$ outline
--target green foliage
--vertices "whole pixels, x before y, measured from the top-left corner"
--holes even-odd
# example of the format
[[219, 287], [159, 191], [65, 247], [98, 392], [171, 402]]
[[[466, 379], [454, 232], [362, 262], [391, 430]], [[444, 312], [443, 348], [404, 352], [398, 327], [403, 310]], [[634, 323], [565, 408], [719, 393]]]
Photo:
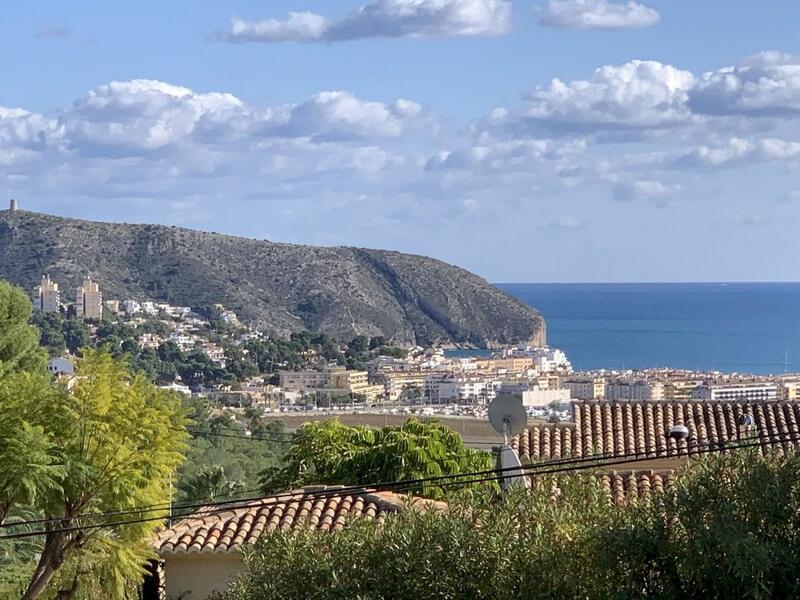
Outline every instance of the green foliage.
[[[185, 462], [179, 467], [177, 477], [178, 501], [198, 500], [208, 496], [193, 491], [207, 475], [210, 467], [219, 468], [226, 482], [234, 485], [236, 489], [230, 490], [233, 494], [243, 490], [250, 490], [250, 496], [257, 487], [258, 475], [266, 469], [281, 464], [286, 450], [286, 444], [265, 440], [205, 435], [195, 432], [190, 440]], [[184, 404], [194, 431], [210, 431], [217, 434], [243, 436], [244, 430], [230, 414], [220, 412], [204, 398], [186, 398]], [[280, 422], [268, 421], [253, 414], [247, 425], [254, 438], [282, 438], [283, 426]], [[214, 491], [214, 495], [221, 495]]]
[[187, 501], [229, 499], [233, 498], [245, 489], [245, 481], [237, 480], [232, 480], [227, 477], [224, 467], [217, 465], [212, 465], [202, 469], [198, 472], [181, 480], [178, 486], [181, 499]]
[[65, 316], [60, 313], [45, 313], [38, 311], [31, 317], [31, 323], [37, 327], [41, 333], [40, 343], [52, 357], [61, 355], [67, 350], [73, 354], [77, 354], [81, 349], [90, 345], [92, 341], [88, 326], [82, 321], [72, 316]]
[[18, 371], [33, 371], [44, 367], [45, 356], [39, 347], [39, 331], [28, 324], [31, 315], [32, 307], [31, 303], [24, 292], [0, 279], [0, 378]]
[[[16, 518], [27, 511], [49, 519], [71, 517], [78, 514], [99, 514], [166, 502], [168, 495], [168, 481], [181, 460], [185, 444], [184, 417], [179, 398], [150, 384], [143, 375], [130, 375], [124, 364], [104, 352], [88, 350], [77, 366], [77, 378], [72, 387], [49, 384], [46, 372], [18, 372], [2, 377], [0, 388], [0, 432], [0, 505], [5, 514]], [[57, 597], [60, 589], [73, 598], [123, 598], [140, 579], [142, 565], [150, 553], [146, 540], [158, 522], [125, 524], [114, 528], [61, 532], [49, 529], [36, 553], [39, 559], [29, 571], [24, 599]], [[109, 519], [114, 522], [131, 519], [130, 514]], [[9, 556], [18, 548], [6, 549]]]
[[[275, 492], [310, 484], [337, 484], [354, 485], [452, 475], [490, 469], [493, 463], [492, 456], [488, 453], [466, 448], [459, 434], [441, 423], [410, 418], [401, 426], [375, 429], [364, 426], [349, 426], [336, 419], [306, 423], [297, 431], [283, 467], [270, 469], [261, 474], [265, 492]], [[429, 497], [442, 497], [444, 488], [430, 483], [419, 486], [418, 494]]]
[[675, 488], [649, 501], [614, 507], [595, 474], [539, 475], [529, 491], [520, 490], [500, 500], [494, 494], [480, 493], [450, 497], [446, 510], [408, 510], [379, 524], [363, 520], [332, 534], [314, 531], [276, 532], [266, 536], [246, 556], [246, 570], [225, 595], [224, 600], [353, 598], [368, 599], [407, 598], [475, 599], [560, 598], [608, 599], [671, 598], [800, 598], [800, 456], [772, 454], [763, 459], [753, 452], [697, 458], [681, 471]]

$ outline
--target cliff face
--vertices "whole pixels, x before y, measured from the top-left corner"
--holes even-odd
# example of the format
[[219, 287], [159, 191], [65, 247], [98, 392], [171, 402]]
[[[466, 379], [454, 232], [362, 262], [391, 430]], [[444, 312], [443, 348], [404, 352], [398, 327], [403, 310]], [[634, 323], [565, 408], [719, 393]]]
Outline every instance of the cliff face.
[[327, 333], [341, 339], [350, 339], [356, 335], [383, 336], [397, 344], [452, 344], [485, 347], [522, 341], [545, 342], [545, 322], [539, 313], [474, 274], [431, 258], [388, 251], [341, 247], [317, 247], [275, 243], [165, 226], [90, 222], [22, 211], [0, 211], [0, 277], [31, 290], [46, 272], [69, 294], [87, 274], [97, 280], [107, 297], [163, 300], [182, 305], [224, 304], [245, 319], [282, 335], [306, 329]]

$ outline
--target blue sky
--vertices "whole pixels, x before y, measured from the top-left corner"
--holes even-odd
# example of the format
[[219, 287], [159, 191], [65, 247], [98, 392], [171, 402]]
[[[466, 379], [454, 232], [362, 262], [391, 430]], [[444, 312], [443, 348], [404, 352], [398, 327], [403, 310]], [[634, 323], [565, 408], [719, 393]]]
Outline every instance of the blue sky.
[[166, 223], [288, 242], [385, 247], [435, 256], [475, 271], [494, 281], [616, 281], [799, 280], [796, 261], [790, 260], [800, 215], [800, 48], [796, 38], [800, 17], [796, 2], [715, 1], [507, 0], [175, 1], [115, 3], [7, 2], [0, 28], [0, 194], [18, 197], [24, 208], [86, 218]]

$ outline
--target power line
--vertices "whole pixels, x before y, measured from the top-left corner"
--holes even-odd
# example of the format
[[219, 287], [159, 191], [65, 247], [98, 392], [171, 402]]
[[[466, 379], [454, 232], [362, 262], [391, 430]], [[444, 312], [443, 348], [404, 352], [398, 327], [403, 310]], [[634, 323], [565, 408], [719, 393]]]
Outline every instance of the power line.
[[278, 438], [254, 435], [239, 434], [208, 431], [201, 431], [191, 427], [187, 427], [186, 431], [194, 435], [214, 437], [219, 437], [250, 440], [257, 441], [268, 441], [276, 443], [293, 444], [293, 439], [282, 439]]
[[[596, 457], [589, 457], [565, 461], [556, 461], [518, 467], [511, 467], [451, 475], [344, 487], [333, 490], [307, 493], [292, 491], [229, 502], [221, 502], [199, 505], [203, 507], [219, 507], [203, 511], [203, 515], [219, 513], [244, 507], [255, 502], [307, 496], [314, 498], [340, 497], [351, 492], [368, 492], [372, 493], [384, 491], [395, 492], [410, 491], [433, 481], [444, 481], [436, 487], [447, 487], [455, 485], [466, 485], [503, 479], [506, 475], [496, 474], [511, 471], [517, 472], [522, 471], [528, 475], [539, 475], [589, 469], [610, 464], [627, 464], [650, 461], [658, 457], [638, 456], [642, 453], [634, 453], [632, 460], [629, 455], [620, 455], [607, 460]], [[0, 536], [0, 540], [24, 538], [52, 533], [63, 533], [163, 520], [167, 516], [159, 516], [123, 521], [102, 523], [80, 526], [57, 528], [40, 531], [26, 532]], [[766, 442], [763, 437], [756, 433], [757, 441], [747, 444], [740, 443], [721, 446], [716, 442], [711, 444], [718, 447], [698, 448], [693, 454], [700, 454], [725, 451], [759, 446]], [[782, 441], [798, 441], [800, 434], [785, 434], [779, 433], [774, 435], [783, 436]], [[479, 478], [456, 481], [449, 480], [475, 476]], [[540, 467], [556, 467], [548, 470]], [[23, 522], [15, 526], [27, 524]]]
[[[580, 463], [596, 463], [602, 467], [602, 461], [615, 460], [613, 464], [635, 462], [628, 459], [653, 460], [681, 456], [679, 447], [672, 449], [665, 447], [649, 456], [643, 451], [635, 451], [631, 453], [617, 453], [613, 451], [589, 456], [559, 459], [526, 465], [522, 467], [526, 472], [550, 466], [562, 466]], [[162, 504], [145, 505], [122, 511], [95, 513], [35, 520], [14, 523], [13, 526], [17, 526], [36, 523], [47, 523], [112, 516], [121, 516], [146, 512], [152, 512], [171, 506], [163, 502]], [[179, 509], [188, 508], [199, 508], [236, 502], [233, 494], [218, 502], [198, 502], [198, 498], [191, 502], [171, 504], [173, 508]], [[422, 478], [416, 481], [429, 481], [470, 476], [481, 474], [519, 470], [518, 466], [509, 468]], [[762, 435], [759, 431], [752, 435], [739, 437], [738, 441], [756, 439], [760, 440], [756, 445], [785, 441], [780, 439], [772, 441], [764, 438], [770, 438], [784, 436], [788, 442], [791, 434], [776, 433]], [[720, 450], [726, 450], [725, 442], [711, 440], [702, 444], [695, 440], [690, 440], [687, 445], [691, 444], [711, 446], [718, 445]], [[424, 464], [436, 464], [453, 459], [474, 456], [470, 454], [462, 454], [434, 461], [423, 461]], [[268, 498], [268, 496], [261, 495], [255, 497], [237, 500], [247, 502]], [[260, 488], [239, 491], [235, 496], [252, 492], [257, 492]], [[405, 483], [401, 481], [375, 485], [385, 485]], [[354, 489], [362, 489], [364, 485], [354, 486]], [[9, 527], [13, 524], [5, 524], [0, 527]], [[690, 450], [688, 454], [697, 453]], [[210, 496], [206, 500], [215, 498]], [[250, 439], [247, 435], [242, 437]]]
[[[467, 473], [446, 475], [402, 481], [373, 484], [373, 486], [382, 485], [386, 486], [414, 481], [422, 482], [518, 470], [522, 469], [528, 472], [546, 467], [570, 465], [578, 463], [596, 463], [602, 467], [602, 461], [614, 461], [614, 464], [671, 458], [679, 458], [681, 454], [674, 454], [678, 449], [672, 450], [665, 448], [652, 456], [646, 456], [646, 452], [638, 452], [617, 454], [613, 452], [583, 457], [567, 458], [530, 464], [519, 467], [512, 467]], [[155, 509], [166, 508], [169, 504], [146, 505], [123, 511], [77, 515], [69, 517], [58, 517], [14, 523], [15, 526], [39, 522], [53, 522], [114, 515], [136, 514], [140, 512], [152, 512], [151, 507]], [[762, 435], [757, 431], [754, 435], [740, 437], [738, 441], [758, 439], [758, 445], [783, 441], [791, 441], [792, 435], [780, 433]], [[195, 508], [226, 504], [238, 501], [229, 495], [228, 499], [216, 502], [188, 503], [173, 504], [173, 508]], [[719, 441], [711, 441], [701, 444], [696, 440], [689, 440], [698, 446], [711, 446], [713, 450], [723, 451], [736, 448], [736, 443], [729, 446]], [[237, 500], [241, 502], [247, 502], [270, 498], [261, 494], [255, 497]], [[243, 490], [235, 495], [258, 491], [259, 487], [248, 490]], [[784, 436], [785, 440], [772, 441], [763, 438], [779, 437]], [[364, 484], [350, 487], [363, 490]], [[440, 461], [423, 461], [428, 464], [435, 464]], [[450, 458], [466, 457], [471, 455], [458, 455]], [[689, 451], [689, 455], [699, 453], [698, 451]], [[715, 449], [714, 445], [721, 446]], [[639, 461], [628, 459], [640, 459]]]

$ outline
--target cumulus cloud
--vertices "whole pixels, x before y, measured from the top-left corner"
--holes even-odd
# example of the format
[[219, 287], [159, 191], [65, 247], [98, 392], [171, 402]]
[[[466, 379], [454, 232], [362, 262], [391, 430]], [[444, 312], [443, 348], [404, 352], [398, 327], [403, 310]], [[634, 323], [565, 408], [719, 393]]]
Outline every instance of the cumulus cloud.
[[308, 12], [291, 12], [286, 19], [268, 19], [260, 21], [248, 21], [234, 16], [229, 29], [214, 33], [217, 39], [230, 42], [252, 42], [277, 43], [290, 41], [303, 43], [322, 42], [335, 42], [378, 37], [390, 38], [413, 37], [494, 36], [502, 35], [510, 29], [511, 3], [507, 0], [374, 0], [354, 10], [340, 20], [331, 20], [319, 14]]
[[591, 80], [578, 80], [567, 83], [555, 78], [548, 86], [540, 87], [528, 95], [528, 105], [518, 110], [497, 109], [490, 116], [486, 124], [490, 128], [521, 132], [544, 130], [559, 134], [596, 132], [602, 130], [618, 130], [665, 128], [687, 122], [692, 116], [686, 104], [688, 93], [695, 83], [692, 73], [655, 61], [634, 60], [620, 66], [606, 66], [596, 69]]
[[584, 29], [625, 29], [649, 27], [659, 22], [660, 16], [658, 12], [648, 7], [633, 1], [625, 2], [610, 2], [606, 0], [550, 0], [545, 7], [540, 19], [540, 24], [552, 27]]
[[153, 80], [132, 80], [107, 84], [97, 87], [58, 115], [58, 129], [50, 132], [51, 136], [58, 136], [71, 149], [87, 155], [121, 156], [164, 151], [180, 144], [199, 143], [215, 145], [258, 141], [267, 138], [310, 138], [321, 141], [398, 137], [417, 120], [424, 117], [422, 107], [411, 100], [399, 99], [391, 104], [362, 100], [345, 91], [322, 92], [301, 103], [266, 107], [247, 105], [230, 93], [199, 93], [187, 88]]
[[628, 202], [638, 200], [646, 200], [655, 201], [660, 205], [664, 205], [671, 196], [682, 189], [680, 185], [674, 184], [666, 184], [662, 182], [654, 180], [638, 180], [630, 182], [622, 182], [618, 183], [613, 186], [613, 196], [616, 201]]
[[722, 144], [714, 146], [701, 145], [677, 159], [675, 166], [680, 167], [712, 167], [733, 166], [738, 164], [792, 159], [800, 157], [800, 142], [795, 142], [774, 138], [766, 138], [755, 140], [751, 140], [733, 137]]
[[405, 98], [388, 103], [364, 100], [344, 91], [322, 92], [298, 103], [269, 106], [250, 105], [229, 93], [201, 92], [156, 80], [130, 80], [101, 85], [50, 116], [0, 106], [0, 180], [5, 181], [8, 192], [23, 196], [56, 194], [77, 197], [123, 199], [137, 202], [162, 200], [194, 202], [234, 192], [279, 197], [299, 196], [314, 197], [354, 185], [365, 189], [380, 176], [384, 185], [392, 172], [411, 168], [408, 158], [397, 150], [404, 144], [403, 138], [422, 123], [427, 133], [436, 125], [419, 104]]
[[689, 105], [696, 112], [713, 115], [780, 116], [800, 116], [800, 57], [777, 52], [763, 52], [743, 61], [738, 65], [704, 73], [690, 92]]
[[571, 158], [583, 151], [585, 147], [584, 143], [563, 142], [545, 139], [517, 140], [494, 140], [484, 136], [470, 144], [450, 150], [441, 150], [427, 160], [426, 169], [430, 171], [445, 170], [476, 170], [502, 172], [522, 171], [530, 169], [532, 165], [546, 161], [558, 161]]
[[18, 149], [41, 149], [47, 142], [48, 132], [54, 129], [54, 122], [40, 114], [27, 111], [23, 109], [13, 109], [0, 106], [0, 152], [4, 149], [9, 150], [13, 148]]
[[389, 105], [383, 103], [364, 101], [347, 92], [342, 91], [321, 92], [307, 101], [289, 108], [282, 119], [275, 119], [265, 127], [265, 131], [290, 137], [310, 136], [320, 139], [338, 139], [372, 137], [395, 137], [401, 135], [410, 122], [422, 114], [422, 106], [412, 101], [400, 99]]

